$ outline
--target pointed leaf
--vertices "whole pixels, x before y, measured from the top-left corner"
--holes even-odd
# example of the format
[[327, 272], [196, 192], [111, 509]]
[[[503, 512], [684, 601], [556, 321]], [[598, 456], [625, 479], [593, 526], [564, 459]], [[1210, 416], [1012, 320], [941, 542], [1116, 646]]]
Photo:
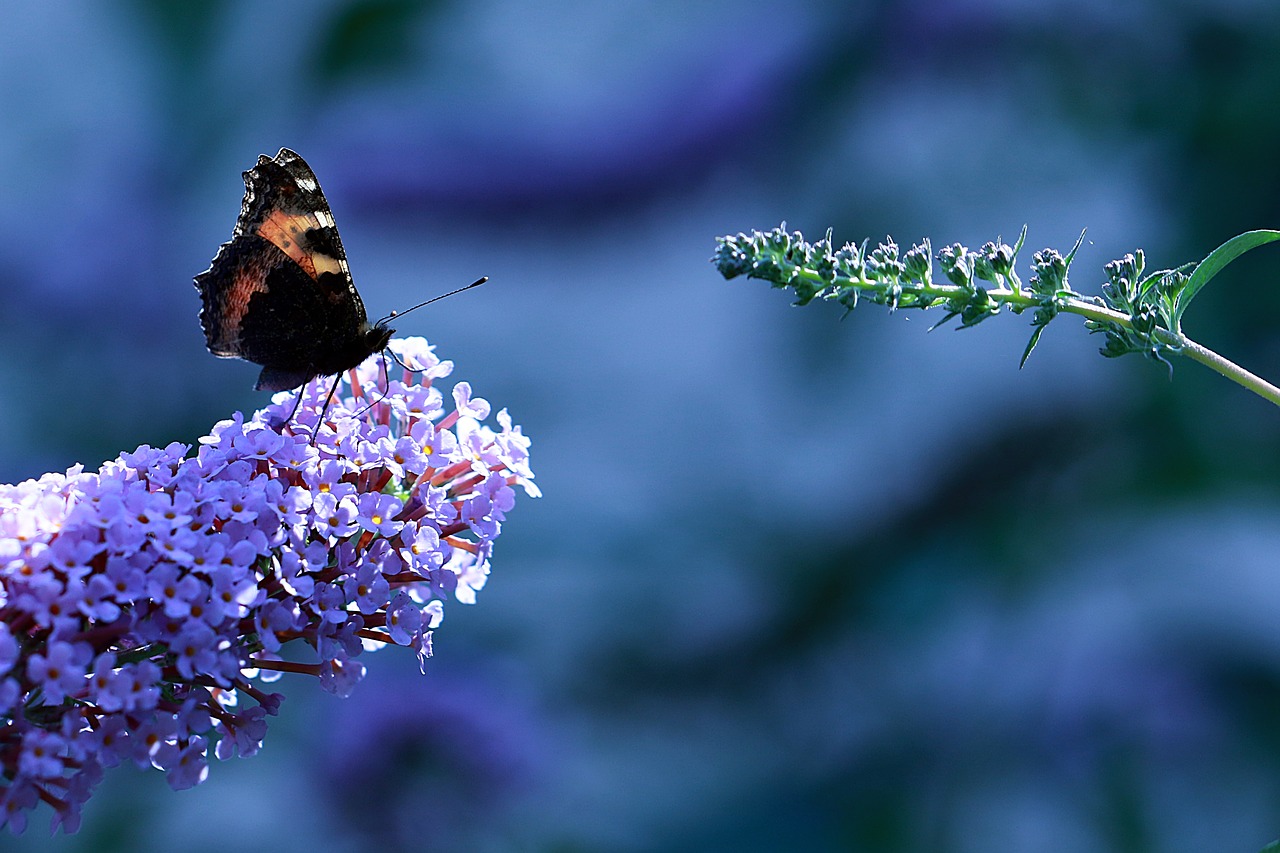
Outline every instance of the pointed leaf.
[[1180, 320], [1190, 302], [1209, 281], [1228, 264], [1246, 251], [1280, 239], [1280, 231], [1272, 230], [1256, 230], [1243, 233], [1227, 241], [1212, 252], [1197, 265], [1189, 280], [1178, 297], [1173, 317], [1175, 331], [1179, 331]]
[[1019, 366], [1020, 370], [1025, 367], [1027, 360], [1037, 344], [1040, 337], [1046, 326], [1044, 325], [1038, 325], [1034, 330], [1026, 347], [1022, 356]]

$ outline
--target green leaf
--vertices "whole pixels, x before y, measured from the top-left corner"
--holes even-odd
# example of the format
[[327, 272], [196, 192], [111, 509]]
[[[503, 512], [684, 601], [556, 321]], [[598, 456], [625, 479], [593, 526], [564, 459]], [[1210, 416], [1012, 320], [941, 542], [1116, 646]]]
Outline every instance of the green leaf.
[[1180, 323], [1182, 316], [1190, 302], [1204, 286], [1228, 264], [1244, 253], [1254, 248], [1280, 239], [1280, 231], [1272, 230], [1256, 230], [1243, 233], [1232, 238], [1217, 248], [1198, 264], [1177, 299], [1172, 318], [1173, 322], [1173, 331], [1180, 334]]
[[1025, 367], [1027, 360], [1037, 344], [1040, 337], [1047, 325], [1037, 325], [1034, 330], [1021, 358], [1019, 365], [1020, 370]]
[[1280, 840], [1272, 842], [1261, 849], [1260, 853], [1280, 853]]

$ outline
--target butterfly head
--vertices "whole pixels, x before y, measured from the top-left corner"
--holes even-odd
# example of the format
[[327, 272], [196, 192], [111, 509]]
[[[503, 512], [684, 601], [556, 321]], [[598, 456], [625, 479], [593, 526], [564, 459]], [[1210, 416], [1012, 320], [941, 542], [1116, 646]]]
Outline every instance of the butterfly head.
[[381, 319], [371, 325], [367, 325], [362, 331], [362, 348], [369, 354], [380, 352], [386, 348], [396, 330], [388, 325], [389, 321], [395, 317], [394, 313], [388, 317]]

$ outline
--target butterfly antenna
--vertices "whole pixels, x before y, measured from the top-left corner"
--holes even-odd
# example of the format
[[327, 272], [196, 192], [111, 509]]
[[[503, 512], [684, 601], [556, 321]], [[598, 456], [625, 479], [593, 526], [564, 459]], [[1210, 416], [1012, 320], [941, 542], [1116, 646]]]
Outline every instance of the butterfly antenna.
[[411, 312], [437, 301], [481, 285], [488, 281], [488, 277], [484, 276], [468, 285], [440, 295], [427, 300], [404, 311], [393, 311], [385, 317], [377, 321], [376, 325], [382, 325], [397, 317]]

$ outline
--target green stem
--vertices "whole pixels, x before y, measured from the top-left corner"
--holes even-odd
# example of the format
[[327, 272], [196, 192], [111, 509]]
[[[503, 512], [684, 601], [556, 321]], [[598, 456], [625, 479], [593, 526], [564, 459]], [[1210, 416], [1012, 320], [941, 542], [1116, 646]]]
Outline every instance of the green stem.
[[[1221, 375], [1280, 407], [1280, 388], [1189, 338], [1166, 330], [1159, 330], [1158, 334], [1163, 340], [1182, 354], [1212, 369]], [[1079, 315], [1086, 319], [1116, 324], [1132, 329], [1131, 319], [1128, 315], [1087, 301], [1073, 298], [1066, 300], [1060, 312]], [[943, 300], [965, 296], [966, 290], [958, 285], [931, 283], [903, 285], [903, 292], [917, 293], [931, 299]], [[1043, 301], [1035, 295], [1001, 288], [986, 291], [991, 300], [1008, 305], [1028, 308], [1040, 306]], [[884, 286], [872, 281], [854, 281], [837, 277], [836, 284], [848, 284], [863, 290], [885, 290]], [[815, 281], [822, 281], [818, 275], [809, 270], [800, 270], [801, 275]]]
[[1184, 354], [1280, 407], [1280, 388], [1253, 374], [1213, 351], [1184, 336], [1176, 336]]
[[[1251, 391], [1275, 405], [1280, 406], [1280, 388], [1270, 383], [1210, 349], [1182, 334], [1159, 330], [1158, 336], [1182, 354], [1210, 368], [1226, 378]], [[1079, 314], [1087, 319], [1102, 320], [1131, 327], [1131, 317], [1114, 310], [1073, 299], [1062, 310], [1068, 313]]]

